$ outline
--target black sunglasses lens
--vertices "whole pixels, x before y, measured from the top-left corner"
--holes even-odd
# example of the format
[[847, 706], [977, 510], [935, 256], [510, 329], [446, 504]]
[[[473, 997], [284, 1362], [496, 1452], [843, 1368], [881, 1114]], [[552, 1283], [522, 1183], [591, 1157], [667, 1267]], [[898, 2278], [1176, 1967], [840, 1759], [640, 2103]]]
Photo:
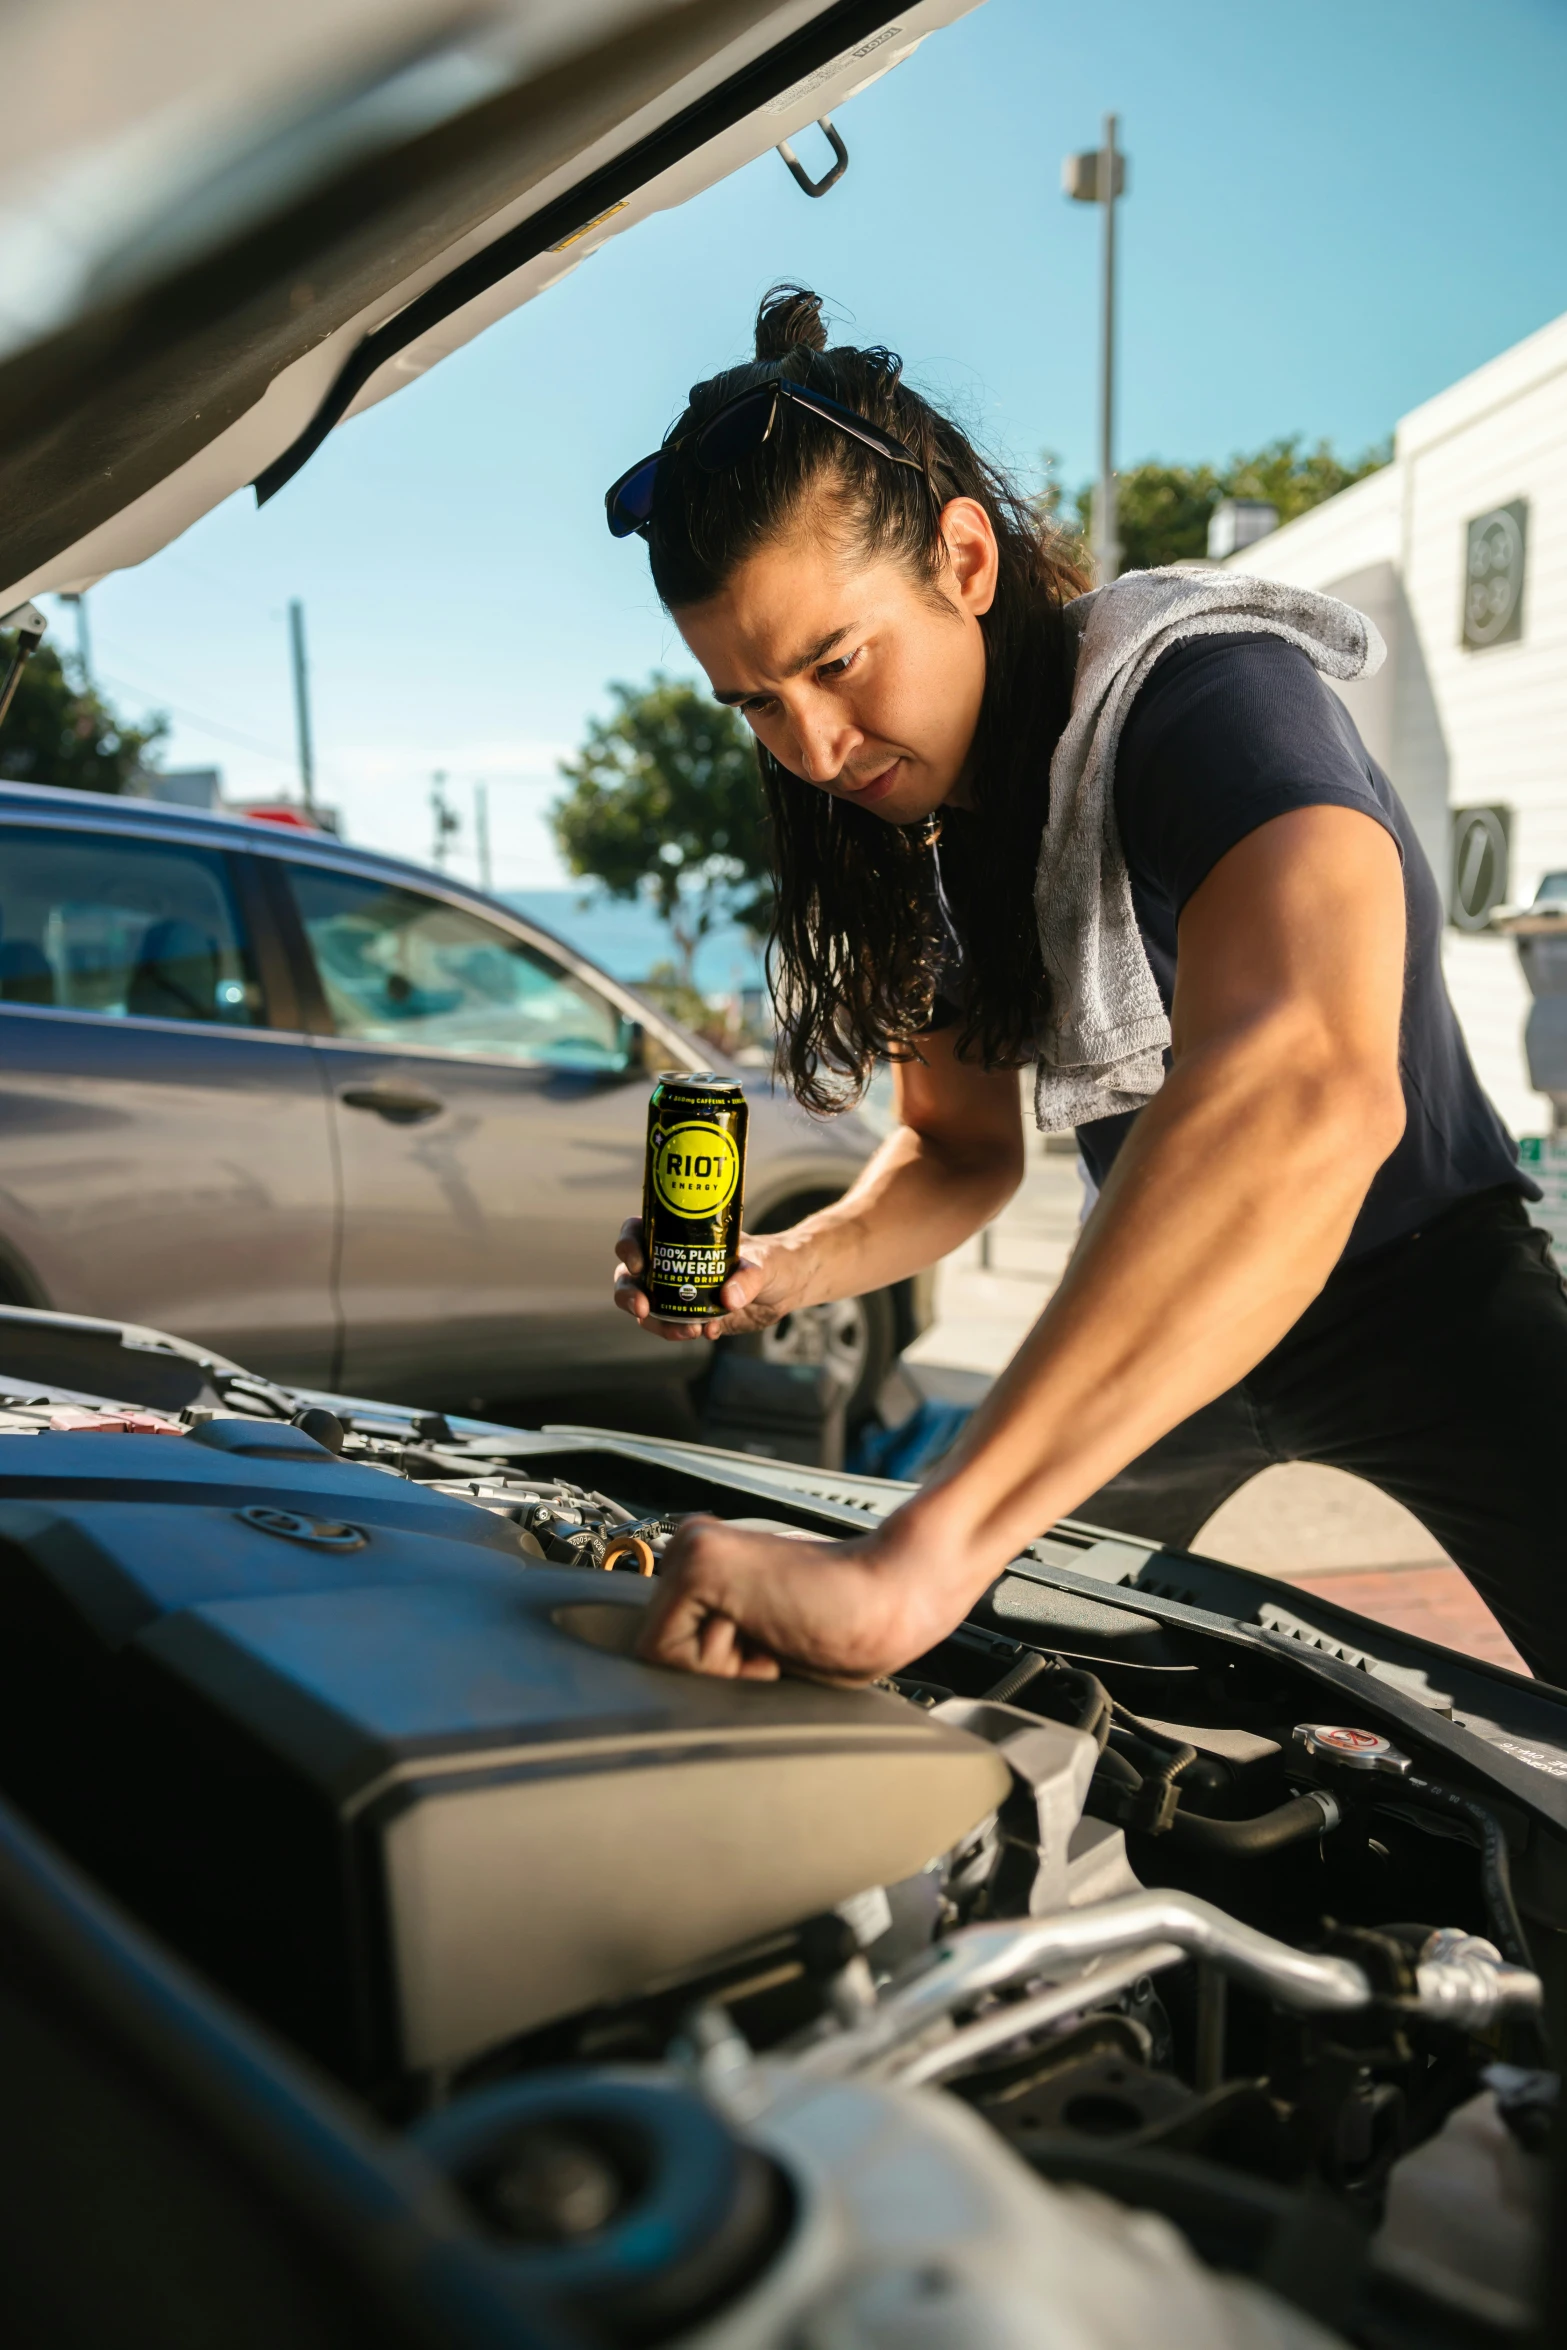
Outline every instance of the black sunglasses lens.
[[703, 470], [714, 473], [754, 455], [768, 439], [781, 399], [795, 404], [895, 462], [923, 473], [922, 462], [901, 440], [827, 396], [784, 381], [765, 383], [729, 402], [691, 436], [683, 434], [630, 470], [605, 495], [610, 532], [619, 539], [645, 528], [650, 518], [659, 463], [671, 447], [689, 446]]
[[661, 450], [650, 456], [615, 485], [606, 499], [609, 528], [617, 538], [630, 535], [645, 525], [650, 517], [656, 478], [662, 454]]
[[766, 440], [772, 420], [777, 396], [773, 386], [765, 386], [722, 410], [696, 437], [694, 451], [698, 462], [708, 471], [718, 471], [755, 453]]
[[788, 395], [801, 407], [896, 462], [918, 466], [918, 460], [899, 438], [828, 396], [811, 391], [795, 391]]

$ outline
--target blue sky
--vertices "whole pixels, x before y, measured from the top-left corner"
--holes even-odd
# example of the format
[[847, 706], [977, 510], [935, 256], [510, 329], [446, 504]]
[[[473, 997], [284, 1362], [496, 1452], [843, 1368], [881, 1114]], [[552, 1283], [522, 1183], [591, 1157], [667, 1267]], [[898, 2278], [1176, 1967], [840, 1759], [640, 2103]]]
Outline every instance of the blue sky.
[[[1026, 473], [1051, 449], [1074, 486], [1094, 464], [1098, 220], [1060, 195], [1061, 155], [1096, 142], [1103, 112], [1119, 111], [1132, 174], [1122, 225], [1120, 458], [1213, 459], [1293, 430], [1355, 452], [1386, 435], [1398, 415], [1567, 308], [1567, 9], [1562, 0], [1315, 0], [1314, 6], [1169, 0], [990, 0], [842, 111], [850, 174], [824, 201], [807, 202], [771, 153], [694, 203], [615, 239], [573, 276], [333, 439], [264, 512], [240, 495], [147, 565], [104, 582], [89, 599], [97, 671], [124, 708], [171, 711], [170, 764], [220, 764], [234, 796], [276, 792], [292, 784], [286, 601], [308, 606], [320, 784], [358, 840], [425, 854], [430, 770], [445, 767], [465, 816], [476, 777], [488, 778], [500, 886], [544, 885], [560, 877], [541, 814], [606, 680], [690, 666], [650, 591], [640, 547], [611, 543], [601, 524], [604, 483], [659, 438], [692, 381], [745, 354], [757, 295], [781, 275], [815, 284], [856, 339], [884, 342], [995, 451]], [[470, 822], [455, 862], [472, 872]]]

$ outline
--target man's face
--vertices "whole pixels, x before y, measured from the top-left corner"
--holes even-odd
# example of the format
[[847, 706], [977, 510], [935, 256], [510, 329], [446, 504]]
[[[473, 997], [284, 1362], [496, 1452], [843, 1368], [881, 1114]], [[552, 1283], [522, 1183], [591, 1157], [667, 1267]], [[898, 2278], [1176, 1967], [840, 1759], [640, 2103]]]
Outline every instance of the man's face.
[[712, 600], [676, 610], [676, 623], [720, 700], [738, 708], [769, 753], [800, 779], [900, 826], [918, 821], [962, 792], [985, 686], [986, 658], [979, 620], [995, 593], [996, 545], [988, 518], [976, 502], [962, 498], [943, 510], [948, 563], [933, 583], [894, 560], [853, 561], [828, 527], [832, 509], [820, 500], [791, 534], [750, 557]]

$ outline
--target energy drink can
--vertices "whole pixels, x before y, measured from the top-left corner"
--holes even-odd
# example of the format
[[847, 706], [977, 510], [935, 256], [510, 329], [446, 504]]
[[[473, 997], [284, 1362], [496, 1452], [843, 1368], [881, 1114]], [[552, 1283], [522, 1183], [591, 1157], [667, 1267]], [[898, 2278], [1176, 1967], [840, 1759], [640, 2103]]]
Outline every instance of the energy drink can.
[[657, 1079], [650, 1099], [643, 1202], [645, 1286], [654, 1316], [669, 1321], [698, 1321], [721, 1315], [720, 1291], [736, 1266], [743, 1211], [743, 1185], [748, 1108], [741, 1085], [710, 1072], [665, 1072]]

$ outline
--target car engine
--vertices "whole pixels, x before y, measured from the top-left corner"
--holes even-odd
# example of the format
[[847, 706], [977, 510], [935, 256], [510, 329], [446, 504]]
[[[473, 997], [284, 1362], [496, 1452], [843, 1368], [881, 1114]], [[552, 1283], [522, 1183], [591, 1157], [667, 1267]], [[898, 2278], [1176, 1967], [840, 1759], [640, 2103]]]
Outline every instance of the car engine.
[[[515, 1430], [285, 1390], [158, 1333], [0, 1311], [0, 1793], [164, 1943], [433, 2162], [536, 2295], [598, 2342], [1034, 2342], [1029, 2293], [1142, 2296], [1167, 2340], [1219, 2340], [1212, 2313], [1178, 2316], [1193, 2276], [1217, 2280], [1231, 2340], [1484, 2341], [1520, 2338], [1538, 2298], [1539, 2216], [1567, 1911], [1567, 1698], [1433, 1651], [1376, 1653], [1276, 1607], [1261, 1580], [1067, 1524], [1030, 1549], [935, 1650], [876, 1688], [697, 1680], [642, 1664], [635, 1635], [674, 1529], [696, 1510], [841, 1540], [901, 1499], [901, 1487], [590, 1429]], [[1268, 2331], [1257, 2289], [1307, 2332]], [[1106, 2233], [1111, 2206], [1164, 2231]], [[1456, 2195], [1472, 2221], [1466, 2250], [1446, 2217]], [[1078, 2202], [1028, 2200], [1041, 2180]]]

